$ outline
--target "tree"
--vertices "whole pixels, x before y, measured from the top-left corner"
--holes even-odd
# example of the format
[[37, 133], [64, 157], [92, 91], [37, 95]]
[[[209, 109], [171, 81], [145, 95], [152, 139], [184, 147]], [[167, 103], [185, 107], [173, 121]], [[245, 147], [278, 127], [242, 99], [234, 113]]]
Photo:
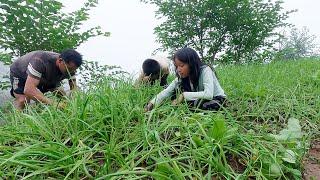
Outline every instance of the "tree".
[[161, 43], [163, 50], [168, 50], [172, 52], [181, 47], [189, 46], [198, 51], [200, 55], [206, 62], [211, 63], [215, 60], [240, 63], [244, 61], [252, 60], [262, 54], [265, 49], [271, 48], [275, 42], [272, 37], [275, 35], [274, 30], [279, 27], [288, 25], [282, 22], [288, 18], [288, 14], [294, 11], [282, 13], [281, 1], [276, 1], [273, 3], [270, 1], [266, 2], [262, 0], [227, 0], [159, 0], [142, 0], [143, 2], [153, 4], [158, 7], [156, 14], [158, 18], [164, 21], [154, 29], [157, 36], [157, 41]]
[[315, 35], [311, 35], [309, 29], [306, 27], [301, 28], [303, 29], [292, 28], [289, 35], [284, 35], [284, 36], [280, 38], [280, 46], [278, 50], [277, 57], [279, 59], [283, 59], [288, 60], [293, 59], [297, 59], [305, 57], [310, 57], [316, 55], [316, 48], [317, 46], [315, 42], [316, 37]]
[[0, 0], [0, 49], [5, 50], [15, 56], [19, 56], [34, 50], [46, 50], [60, 52], [65, 49], [70, 48], [75, 48], [92, 37], [101, 35], [105, 36], [109, 36], [109, 32], [103, 32], [99, 26], [91, 28], [83, 32], [80, 32], [80, 27], [89, 17], [88, 11], [97, 5], [98, 1], [96, 0], [88, 0], [81, 9], [75, 11], [70, 13], [66, 13], [62, 12], [62, 3], [55, 0]]
[[[75, 48], [92, 37], [101, 36], [109, 36], [109, 32], [103, 32], [99, 26], [91, 28], [83, 32], [80, 32], [80, 28], [85, 21], [89, 19], [88, 11], [98, 4], [98, 0], [87, 0], [81, 9], [75, 11], [70, 13], [66, 13], [62, 12], [62, 3], [56, 0], [0, 0], [0, 61], [7, 65], [12, 63], [13, 56], [20, 56], [34, 50], [45, 50], [59, 52], [68, 48]], [[0, 89], [4, 89], [10, 86], [8, 77], [4, 77], [0, 82]], [[90, 64], [90, 62], [89, 65], [83, 65], [87, 68]]]

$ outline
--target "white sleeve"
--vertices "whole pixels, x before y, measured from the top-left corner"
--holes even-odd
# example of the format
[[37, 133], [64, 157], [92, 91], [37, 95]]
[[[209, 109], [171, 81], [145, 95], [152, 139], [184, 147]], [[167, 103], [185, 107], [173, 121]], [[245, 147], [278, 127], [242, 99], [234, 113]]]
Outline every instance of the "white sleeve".
[[209, 100], [213, 99], [214, 91], [214, 82], [213, 71], [210, 69], [212, 68], [205, 68], [202, 73], [203, 79], [203, 85], [204, 89], [203, 91], [195, 92], [184, 92], [183, 95], [185, 100], [189, 101], [193, 101], [199, 99], [205, 99]]
[[41, 73], [34, 68], [30, 62], [27, 67], [27, 74], [32, 76], [38, 79], [40, 79], [42, 77], [42, 73]]
[[178, 79], [177, 77], [176, 79], [172, 81], [168, 87], [162, 91], [151, 100], [150, 103], [154, 104], [155, 105], [159, 105], [163, 100], [172, 95], [174, 91], [178, 85], [179, 84]]

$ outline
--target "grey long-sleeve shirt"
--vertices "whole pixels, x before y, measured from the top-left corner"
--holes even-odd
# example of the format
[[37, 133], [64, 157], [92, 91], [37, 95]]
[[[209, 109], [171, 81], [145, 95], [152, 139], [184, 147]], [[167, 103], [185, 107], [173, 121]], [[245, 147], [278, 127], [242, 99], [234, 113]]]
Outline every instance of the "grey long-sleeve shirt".
[[[183, 92], [184, 99], [187, 101], [192, 101], [200, 99], [204, 99], [209, 100], [213, 99], [214, 96], [226, 96], [223, 89], [221, 88], [220, 84], [215, 75], [215, 74], [209, 66], [206, 66], [201, 69], [198, 86], [196, 92]], [[174, 91], [178, 88], [181, 82], [178, 78], [175, 78], [167, 88], [162, 91], [151, 100], [150, 102], [155, 105], [159, 105], [162, 101], [172, 95]]]

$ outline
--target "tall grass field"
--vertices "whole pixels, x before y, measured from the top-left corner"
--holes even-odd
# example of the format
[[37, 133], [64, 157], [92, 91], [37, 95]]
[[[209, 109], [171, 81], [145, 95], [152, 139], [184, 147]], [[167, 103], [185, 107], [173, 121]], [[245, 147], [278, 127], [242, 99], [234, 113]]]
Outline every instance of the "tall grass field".
[[107, 79], [101, 84], [97, 84], [85, 92], [78, 92], [66, 101], [67, 106], [63, 110], [39, 104], [20, 112], [6, 108], [1, 111], [0, 116], [6, 123], [0, 127], [0, 179], [178, 179], [302, 179], [303, 169], [302, 159], [308, 151], [311, 141], [320, 137], [320, 60], [300, 60], [298, 61], [276, 62], [263, 65], [251, 65], [218, 67], [216, 70], [221, 84], [228, 96], [228, 107], [219, 112], [191, 111], [186, 105], [172, 106], [169, 101], [147, 113], [144, 112], [144, 105], [162, 89], [158, 86], [134, 88], [130, 81], [120, 80], [112, 83]]

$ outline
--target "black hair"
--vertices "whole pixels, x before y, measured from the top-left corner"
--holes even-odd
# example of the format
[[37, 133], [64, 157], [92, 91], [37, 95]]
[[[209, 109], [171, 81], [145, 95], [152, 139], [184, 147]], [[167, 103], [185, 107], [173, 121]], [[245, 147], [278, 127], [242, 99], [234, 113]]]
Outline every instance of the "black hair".
[[156, 75], [160, 74], [160, 69], [161, 69], [160, 65], [156, 60], [152, 59], [146, 59], [143, 63], [142, 65], [143, 73], [148, 76], [152, 74], [152, 75]]
[[82, 55], [80, 53], [73, 49], [66, 49], [68, 50], [64, 50], [60, 55], [59, 58], [60, 58], [67, 63], [71, 62], [76, 63], [74, 64], [78, 67], [81, 66], [82, 62], [83, 64]]
[[[182, 78], [182, 85], [185, 84], [189, 84], [188, 80], [189, 81], [190, 80], [194, 87], [195, 90], [198, 86], [198, 83], [200, 75], [201, 70], [201, 66], [205, 65], [200, 59], [196, 51], [191, 48], [186, 47], [181, 49], [180, 49], [175, 53], [173, 57], [173, 62], [176, 58], [177, 59], [182, 62], [189, 65], [189, 76], [186, 78]], [[184, 91], [190, 91], [189, 88], [184, 87], [182, 88], [186, 90]], [[176, 73], [177, 77], [179, 77], [177, 70]]]

